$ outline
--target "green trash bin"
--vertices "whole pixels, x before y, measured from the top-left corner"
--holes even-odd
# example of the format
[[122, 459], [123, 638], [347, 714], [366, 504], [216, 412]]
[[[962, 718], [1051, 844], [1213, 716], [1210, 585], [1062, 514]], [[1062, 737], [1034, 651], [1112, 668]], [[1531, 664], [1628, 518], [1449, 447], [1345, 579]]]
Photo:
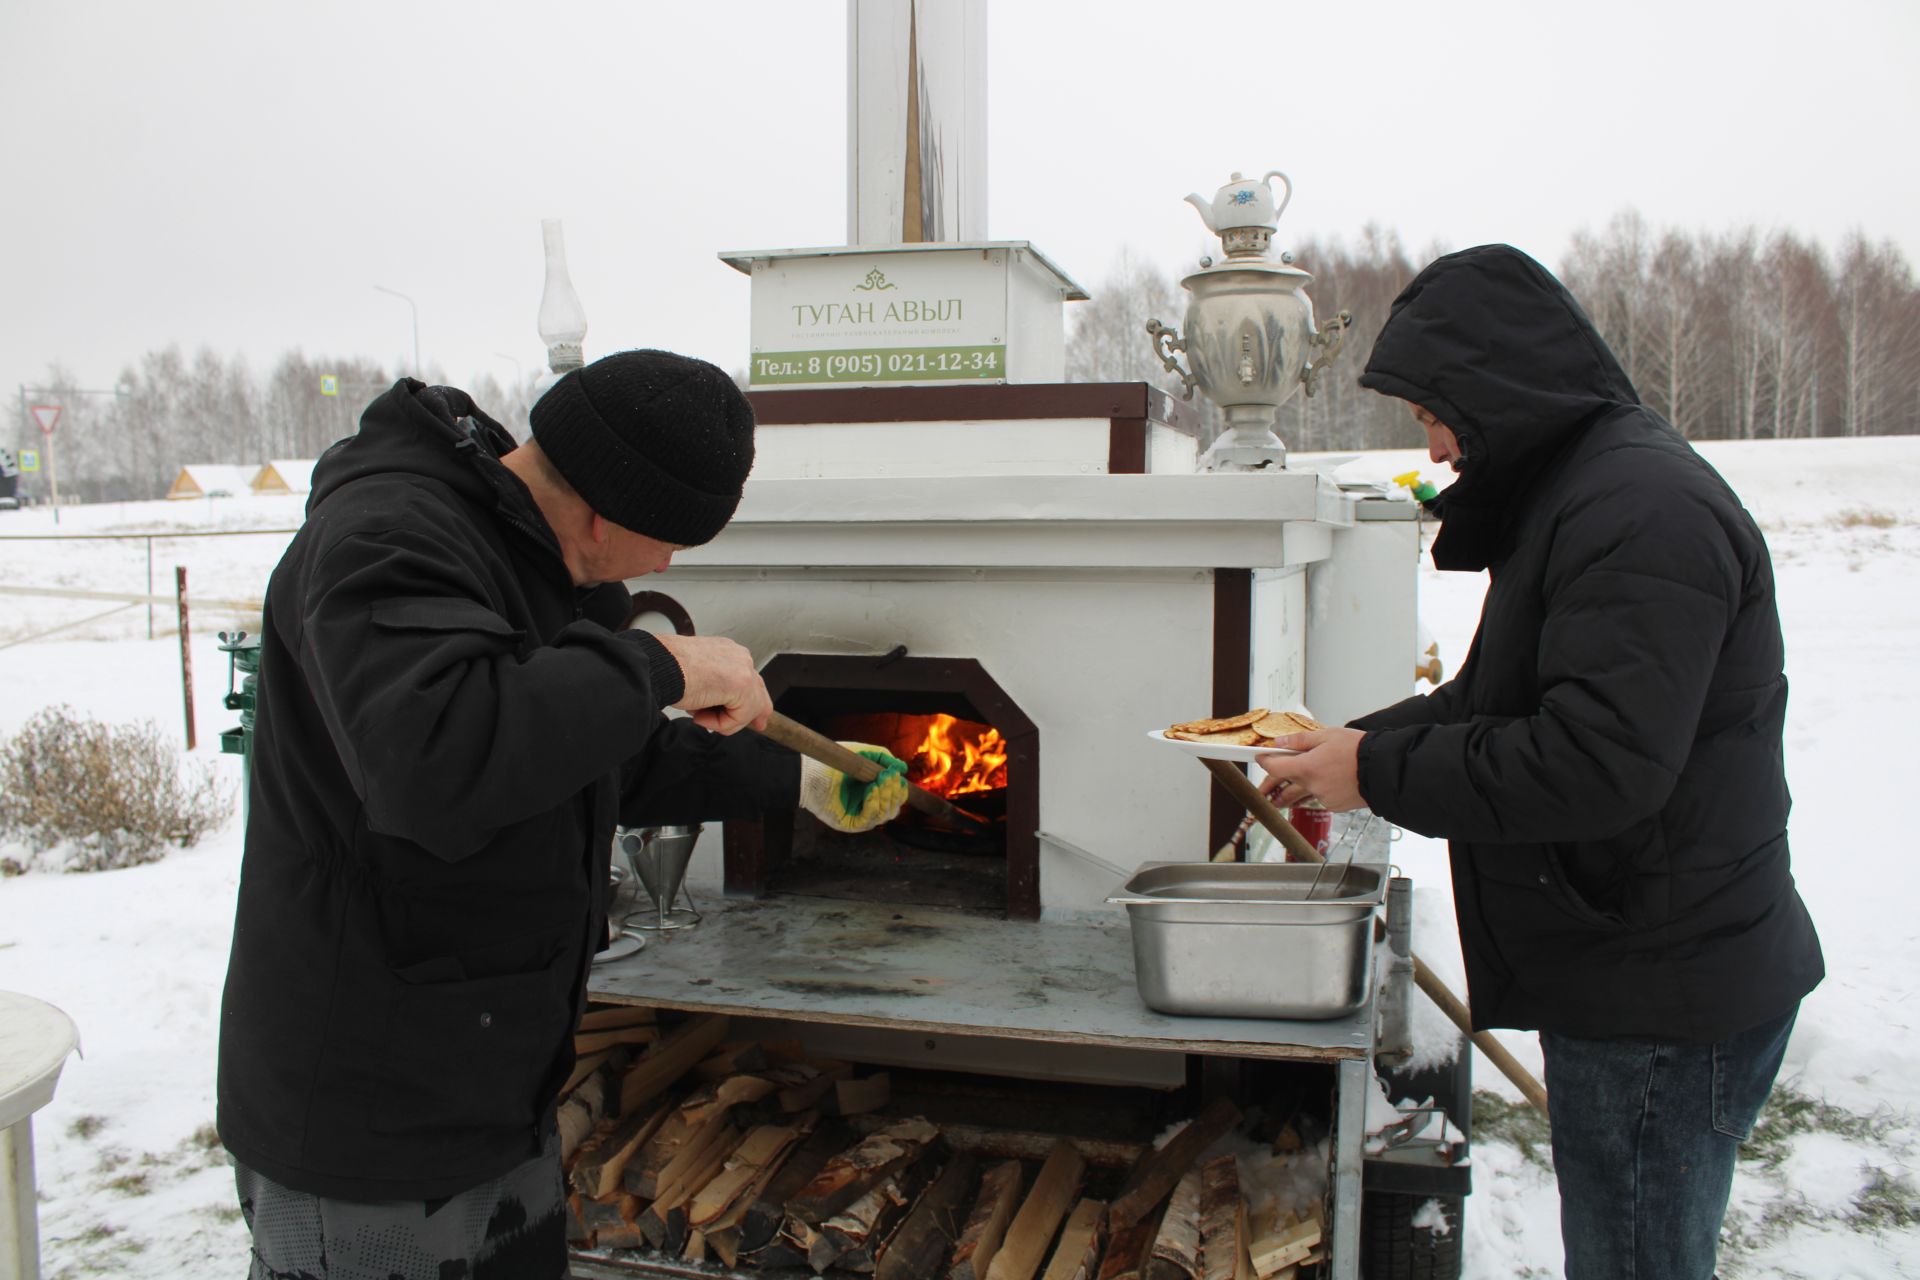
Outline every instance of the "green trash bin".
[[229, 654], [229, 687], [224, 699], [225, 707], [240, 712], [240, 724], [219, 734], [222, 753], [242, 755], [243, 764], [243, 815], [251, 775], [260, 661], [260, 638], [243, 632], [219, 633], [220, 649]]

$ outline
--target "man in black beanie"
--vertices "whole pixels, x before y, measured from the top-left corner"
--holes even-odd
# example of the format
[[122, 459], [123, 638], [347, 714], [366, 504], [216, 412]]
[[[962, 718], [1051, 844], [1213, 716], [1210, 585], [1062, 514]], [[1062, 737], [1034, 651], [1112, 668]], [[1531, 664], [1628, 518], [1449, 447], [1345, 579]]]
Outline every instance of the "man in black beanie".
[[[707, 821], [796, 806], [804, 772], [798, 757], [741, 728], [764, 726], [772, 706], [748, 651], [730, 639], [629, 631], [626, 580], [665, 569], [676, 551], [711, 541], [734, 514], [753, 460], [753, 414], [743, 395], [718, 367], [664, 351], [627, 351], [564, 375], [532, 409], [533, 440], [519, 445], [461, 391], [403, 379], [367, 408], [358, 434], [331, 447], [316, 464], [306, 520], [272, 577], [265, 604], [245, 850], [221, 1024], [217, 1115], [253, 1240], [253, 1277], [550, 1280], [567, 1269], [555, 1103], [569, 1072], [592, 957], [607, 941], [606, 895], [613, 826]], [[898, 812], [898, 787], [862, 816], [870, 827]]]

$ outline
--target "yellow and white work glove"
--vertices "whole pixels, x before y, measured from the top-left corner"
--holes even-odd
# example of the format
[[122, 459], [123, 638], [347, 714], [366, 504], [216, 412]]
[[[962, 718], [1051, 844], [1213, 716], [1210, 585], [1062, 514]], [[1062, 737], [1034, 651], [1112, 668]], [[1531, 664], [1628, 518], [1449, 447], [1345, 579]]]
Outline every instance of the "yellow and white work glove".
[[801, 806], [831, 828], [848, 833], [864, 832], [891, 820], [898, 814], [908, 795], [905, 763], [881, 748], [857, 742], [845, 742], [840, 745], [881, 765], [884, 771], [872, 782], [862, 782], [808, 757], [803, 757], [799, 792]]

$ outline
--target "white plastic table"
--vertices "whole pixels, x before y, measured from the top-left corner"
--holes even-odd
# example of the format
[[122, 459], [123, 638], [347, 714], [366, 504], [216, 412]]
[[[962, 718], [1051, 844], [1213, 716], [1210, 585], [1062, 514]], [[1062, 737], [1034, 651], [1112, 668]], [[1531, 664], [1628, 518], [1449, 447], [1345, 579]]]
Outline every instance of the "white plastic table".
[[67, 1057], [78, 1045], [77, 1030], [69, 1017], [58, 1008], [28, 996], [0, 990], [0, 1280], [39, 1280], [39, 1259], [31, 1116], [53, 1098], [58, 1079]]

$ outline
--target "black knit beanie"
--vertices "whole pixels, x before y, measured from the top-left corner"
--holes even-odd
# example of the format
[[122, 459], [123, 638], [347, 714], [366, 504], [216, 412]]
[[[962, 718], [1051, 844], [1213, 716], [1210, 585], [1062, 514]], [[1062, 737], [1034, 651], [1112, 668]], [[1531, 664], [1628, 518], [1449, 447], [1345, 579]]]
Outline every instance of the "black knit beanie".
[[610, 355], [564, 375], [530, 409], [533, 436], [565, 480], [601, 516], [636, 533], [681, 546], [702, 545], [716, 536], [734, 514], [753, 460], [754, 414], [730, 376], [708, 362], [660, 350], [633, 350]]

